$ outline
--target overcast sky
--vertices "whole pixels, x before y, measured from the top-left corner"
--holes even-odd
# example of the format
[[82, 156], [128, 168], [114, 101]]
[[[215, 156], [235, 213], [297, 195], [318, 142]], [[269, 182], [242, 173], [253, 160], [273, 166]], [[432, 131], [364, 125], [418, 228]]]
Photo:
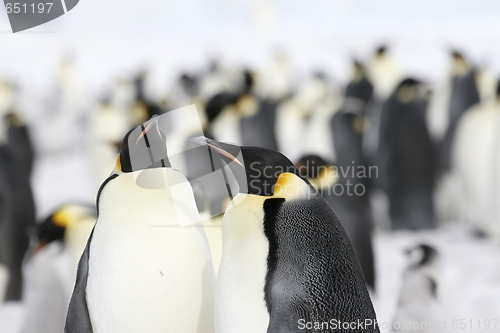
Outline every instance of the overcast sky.
[[112, 75], [142, 64], [148, 64], [157, 70], [156, 75], [162, 79], [182, 67], [194, 68], [210, 55], [218, 55], [231, 61], [258, 65], [268, 60], [272, 49], [279, 47], [287, 50], [296, 68], [303, 71], [324, 68], [340, 81], [344, 81], [349, 71], [348, 62], [351, 56], [366, 58], [377, 44], [387, 41], [392, 47], [393, 53], [408, 73], [435, 81], [447, 67], [446, 49], [451, 46], [463, 49], [477, 64], [488, 64], [500, 75], [500, 1], [492, 0], [477, 1], [455, 0], [386, 0], [372, 1], [364, 0], [310, 1], [196, 0], [169, 1], [161, 0], [135, 1], [127, 0], [82, 0], [73, 10], [56, 20], [22, 33], [12, 35], [5, 10], [0, 10], [0, 74], [17, 77], [41, 84], [46, 80], [63, 53], [69, 51], [75, 55], [86, 83], [101, 82]]

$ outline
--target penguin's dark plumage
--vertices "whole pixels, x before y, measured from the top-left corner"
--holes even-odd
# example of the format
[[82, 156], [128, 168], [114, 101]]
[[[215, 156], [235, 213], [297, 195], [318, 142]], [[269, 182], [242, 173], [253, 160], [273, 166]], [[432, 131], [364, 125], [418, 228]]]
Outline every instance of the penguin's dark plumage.
[[243, 144], [249, 146], [255, 146], [267, 148], [273, 150], [277, 150], [277, 145], [276, 138], [274, 133], [277, 103], [270, 100], [262, 100], [259, 104], [259, 110], [255, 115], [248, 117], [241, 118], [240, 125], [241, 139]]
[[5, 191], [5, 199], [3, 203], [2, 211], [4, 221], [0, 223], [0, 262], [5, 263], [11, 273], [7, 288], [6, 300], [20, 300], [22, 293], [22, 278], [21, 267], [24, 256], [29, 246], [29, 237], [26, 230], [35, 225], [35, 205], [30, 180], [34, 157], [34, 153], [28, 127], [19, 120], [15, 114], [9, 113], [4, 120], [7, 124], [7, 142], [0, 146], [0, 175], [3, 179], [0, 185]]
[[[219, 278], [218, 290], [221, 309], [232, 311], [245, 317], [241, 325], [260, 323], [259, 329], [266, 327], [267, 333], [290, 332], [301, 332], [299, 320], [321, 322], [337, 319], [343, 322], [353, 322], [377, 319], [375, 314], [359, 263], [346, 233], [332, 208], [300, 173], [290, 160], [280, 153], [259, 147], [236, 146], [205, 139], [206, 144], [226, 162], [236, 162], [236, 156], [241, 152], [238, 162], [228, 164], [241, 188], [248, 188], [246, 197], [252, 203], [238, 202], [240, 193], [234, 198], [234, 207], [227, 210], [223, 223], [227, 228], [224, 232], [226, 236], [224, 245]], [[230, 279], [237, 267], [228, 267], [233, 252], [257, 251], [249, 249], [244, 233], [255, 224], [262, 224], [263, 234], [268, 244], [265, 274], [262, 281], [265, 310], [251, 309], [255, 304], [245, 304], [247, 292], [239, 279]], [[229, 332], [237, 323], [231, 313], [219, 310], [219, 326], [223, 332]], [[269, 321], [245, 313], [252, 313], [257, 310], [261, 316], [264, 310]], [[379, 332], [378, 328], [370, 326], [355, 332]], [[241, 225], [240, 233], [234, 234], [235, 240], [230, 239], [232, 228], [237, 228]], [[232, 264], [251, 259], [236, 257]], [[229, 303], [233, 296], [242, 304]], [[259, 221], [259, 213], [263, 211], [263, 218]], [[260, 281], [246, 281], [254, 285]], [[246, 275], [245, 270], [236, 273]], [[257, 332], [254, 326], [248, 328]], [[235, 247], [241, 246], [238, 251]], [[263, 291], [253, 290], [258, 293]]]
[[377, 164], [379, 171], [378, 185], [388, 194], [390, 202], [390, 215], [393, 228], [398, 229], [422, 229], [435, 227], [433, 199], [434, 179], [434, 155], [432, 142], [427, 129], [425, 118], [427, 103], [427, 97], [425, 88], [420, 82], [414, 79], [406, 79], [401, 82], [395, 91], [384, 105], [382, 110], [380, 134], [380, 148]]
[[211, 98], [208, 102], [205, 110], [207, 117], [207, 121], [210, 123], [215, 119], [226, 106], [234, 104], [237, 100], [237, 95], [230, 93], [219, 93]]
[[[371, 209], [369, 200], [370, 182], [367, 162], [363, 150], [363, 142], [365, 126], [365, 115], [367, 106], [373, 96], [373, 86], [367, 78], [363, 67], [359, 62], [354, 62], [354, 75], [346, 89], [344, 102], [339, 111], [331, 118], [330, 123], [336, 159], [335, 164], [338, 171], [338, 179], [336, 185], [324, 187], [321, 192], [325, 199], [333, 208], [343, 225], [350, 239], [360, 263], [368, 286], [375, 290], [375, 275], [373, 250], [371, 236], [373, 225]], [[358, 177], [360, 170], [364, 170], [366, 174]], [[306, 157], [302, 164], [309, 165]], [[322, 163], [320, 167], [326, 168], [326, 163]]]
[[69, 333], [75, 332], [82, 333], [93, 333], [93, 330], [88, 308], [86, 294], [88, 272], [89, 250], [93, 233], [92, 231], [84, 251], [78, 265], [75, 287], [70, 302], [66, 319], [65, 329], [64, 332]]
[[466, 111], [472, 106], [480, 101], [480, 98], [476, 81], [476, 69], [470, 68], [463, 54], [457, 51], [453, 51], [452, 55], [454, 63], [454, 74], [452, 78], [452, 93], [449, 105], [449, 120], [448, 127], [439, 147], [439, 172], [445, 172], [449, 170], [451, 165], [451, 157], [455, 135], [459, 120]]

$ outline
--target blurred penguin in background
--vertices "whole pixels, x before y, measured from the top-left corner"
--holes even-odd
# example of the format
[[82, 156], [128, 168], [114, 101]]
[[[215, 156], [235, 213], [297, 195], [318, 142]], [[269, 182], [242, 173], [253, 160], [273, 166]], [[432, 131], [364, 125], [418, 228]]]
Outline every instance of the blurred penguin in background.
[[21, 333], [39, 333], [62, 332], [64, 328], [65, 314], [69, 302], [72, 276], [69, 268], [70, 264], [68, 254], [64, 249], [64, 236], [66, 223], [60, 213], [56, 212], [47, 218], [35, 228], [34, 241], [35, 245], [28, 254], [23, 268], [25, 288], [23, 295], [23, 302], [25, 309], [24, 318]]
[[389, 55], [389, 47], [386, 45], [381, 45], [376, 50], [374, 58], [368, 63], [367, 70], [367, 75], [369, 80], [374, 86], [374, 97], [376, 100], [383, 101], [390, 96], [402, 78], [402, 70], [396, 61]]
[[428, 122], [430, 132], [433, 138], [436, 152], [436, 160], [435, 165], [438, 181], [436, 192], [436, 210], [440, 220], [451, 220], [464, 219], [460, 212], [464, 208], [460, 207], [464, 198], [460, 195], [460, 181], [452, 167], [453, 153], [456, 148], [456, 132], [463, 114], [467, 114], [469, 109], [480, 101], [481, 97], [486, 95], [478, 84], [482, 84], [484, 77], [478, 82], [477, 77], [480, 72], [473, 68], [463, 53], [453, 50], [450, 55], [452, 60], [450, 74], [445, 83], [433, 95], [430, 105]]
[[90, 112], [88, 122], [87, 143], [89, 166], [93, 171], [94, 189], [96, 192], [100, 185], [109, 175], [109, 170], [113, 168], [121, 143], [122, 138], [132, 126], [132, 118], [130, 113], [130, 109], [121, 107], [113, 102], [115, 98], [106, 97]]
[[83, 99], [84, 92], [82, 88], [75, 60], [72, 56], [67, 55], [61, 61], [57, 69], [55, 83], [48, 95], [49, 99], [43, 101], [43, 112], [37, 116], [34, 128], [36, 141], [34, 140], [36, 151], [43, 155], [51, 154], [54, 155], [64, 154], [73, 152], [79, 145], [83, 137], [83, 129], [84, 111], [87, 105]]
[[303, 155], [310, 154], [319, 155], [328, 160], [333, 160], [335, 156], [331, 141], [331, 133], [327, 122], [338, 109], [339, 98], [331, 84], [322, 73], [316, 73], [303, 83], [295, 94], [281, 103], [278, 107], [276, 113], [275, 133], [277, 141], [278, 150], [294, 161], [298, 161]]
[[459, 211], [459, 219], [471, 225], [477, 234], [500, 240], [499, 190], [500, 178], [500, 81], [490, 79], [487, 71], [481, 71], [479, 76], [484, 97], [479, 105], [474, 106], [462, 116], [457, 125], [452, 155], [451, 167], [458, 183]]
[[380, 137], [380, 146], [377, 164], [379, 171], [378, 186], [387, 193], [390, 203], [390, 217], [393, 229], [423, 229], [435, 227], [433, 199], [434, 178], [433, 157], [433, 146], [426, 126], [425, 117], [427, 102], [427, 89], [424, 84], [414, 79], [409, 78], [402, 81], [388, 100], [384, 105], [381, 116]]
[[372, 241], [373, 219], [369, 199], [371, 177], [376, 175], [371, 175], [371, 171], [363, 153], [363, 139], [365, 132], [365, 124], [366, 108], [372, 97], [373, 88], [366, 76], [363, 68], [360, 63], [355, 62], [353, 77], [346, 90], [344, 104], [331, 120], [330, 124], [332, 132], [339, 178], [336, 185], [343, 189], [341, 195], [333, 191], [326, 196], [327, 200], [338, 215], [352, 243], [361, 265], [367, 284], [371, 289], [375, 291], [375, 280], [374, 259]]
[[381, 45], [376, 51], [372, 60], [367, 64], [366, 73], [366, 78], [370, 81], [373, 86], [373, 98], [367, 110], [366, 132], [363, 144], [365, 153], [370, 162], [373, 162], [378, 154], [380, 134], [382, 107], [399, 83], [403, 78], [402, 71], [399, 64], [393, 59], [389, 53], [389, 49], [387, 45]]
[[23, 301], [25, 312], [21, 333], [42, 333], [63, 332], [65, 319], [76, 275], [78, 261], [85, 247], [96, 220], [95, 207], [78, 204], [69, 204], [61, 207], [34, 228], [32, 247], [27, 256], [23, 266], [25, 289], [23, 293]]
[[2, 211], [3, 220], [0, 224], [0, 262], [7, 266], [10, 275], [6, 293], [6, 300], [20, 300], [22, 293], [22, 273], [21, 268], [23, 258], [29, 246], [29, 237], [26, 230], [35, 224], [35, 207], [30, 180], [34, 156], [28, 127], [24, 123], [15, 110], [14, 93], [12, 86], [4, 82], [0, 86], [1, 103], [0, 118], [0, 175], [3, 179], [0, 183], [6, 195], [6, 199], [2, 204], [6, 210]]
[[373, 88], [366, 76], [362, 64], [354, 62], [352, 79], [346, 89], [344, 101], [338, 112], [328, 122], [332, 134], [331, 143], [335, 150], [335, 170], [319, 156], [315, 155], [303, 156], [297, 165], [298, 169], [306, 176], [332, 207], [336, 213], [345, 229], [356, 253], [365, 277], [366, 282], [371, 290], [375, 290], [375, 281], [374, 258], [371, 236], [373, 225], [370, 203], [368, 199], [369, 185], [369, 169], [363, 154], [362, 143], [364, 132], [364, 120], [366, 108], [372, 97]]
[[446, 132], [439, 149], [440, 158], [439, 163], [439, 169], [441, 173], [450, 170], [450, 164], [451, 152], [457, 126], [459, 120], [466, 111], [473, 105], [479, 102], [480, 98], [476, 81], [476, 77], [477, 71], [469, 65], [463, 54], [453, 50], [452, 84], [451, 95], [449, 106], [448, 126]]
[[159, 115], [165, 112], [160, 105], [149, 96], [147, 88], [148, 76], [148, 72], [142, 69], [135, 77], [133, 81], [135, 89], [135, 100], [134, 104], [132, 108], [132, 116], [133, 126], [138, 126], [140, 125], [149, 119], [154, 115]]
[[269, 97], [257, 98], [254, 92], [255, 78], [255, 74], [248, 70], [244, 70], [244, 88], [243, 93], [244, 97], [238, 102], [242, 105], [239, 107], [245, 109], [245, 115], [240, 122], [242, 142], [243, 145], [264, 147], [273, 150], [277, 150], [277, 144], [274, 130], [276, 109], [279, 101], [274, 100]]
[[[426, 244], [421, 244], [406, 251], [409, 258], [409, 263], [403, 274], [403, 279], [400, 292], [397, 310], [393, 321], [400, 324], [401, 329], [392, 331], [399, 332], [423, 332], [427, 333], [436, 332], [442, 332], [431, 325], [427, 327], [418, 326], [417, 328], [412, 327], [414, 323], [433, 322], [434, 325], [436, 319], [442, 319], [443, 312], [439, 304], [438, 295], [439, 259], [438, 253], [434, 247]], [[404, 327], [408, 325], [409, 328]]]

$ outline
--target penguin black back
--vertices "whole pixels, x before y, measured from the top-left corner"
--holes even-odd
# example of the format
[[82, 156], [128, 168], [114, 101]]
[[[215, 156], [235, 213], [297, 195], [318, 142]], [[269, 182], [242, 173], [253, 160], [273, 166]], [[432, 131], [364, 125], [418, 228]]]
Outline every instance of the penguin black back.
[[[332, 319], [350, 323], [370, 319], [375, 322], [376, 317], [359, 264], [346, 234], [334, 212], [316, 192], [309, 200], [296, 200], [285, 203], [284, 199], [267, 199], [264, 204], [264, 231], [269, 241], [268, 271], [265, 286], [266, 304], [271, 317], [268, 332], [282, 332], [285, 327], [287, 332], [301, 332], [297, 324], [302, 319], [308, 322], [328, 322]], [[379, 332], [374, 326], [370, 326], [355, 332]], [[297, 212], [302, 214], [297, 219]]]

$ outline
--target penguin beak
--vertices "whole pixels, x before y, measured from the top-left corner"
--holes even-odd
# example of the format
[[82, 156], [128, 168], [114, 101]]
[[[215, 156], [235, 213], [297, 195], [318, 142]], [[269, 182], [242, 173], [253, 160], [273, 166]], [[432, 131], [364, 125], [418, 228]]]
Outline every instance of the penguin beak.
[[231, 161], [236, 163], [242, 167], [244, 168], [244, 166], [240, 160], [231, 153], [222, 147], [222, 143], [216, 141], [202, 136], [200, 136], [192, 139], [190, 140], [202, 146], [205, 146], [219, 154], [227, 158]]
[[152, 127], [155, 127], [157, 132], [160, 137], [162, 137], [162, 135], [159, 129], [159, 125], [158, 121], [159, 119], [158, 115], [153, 115], [150, 121], [146, 127], [144, 128], [143, 129], [142, 133], [141, 133], [136, 142], [136, 144], [141, 140], [139, 139], [143, 138]]

